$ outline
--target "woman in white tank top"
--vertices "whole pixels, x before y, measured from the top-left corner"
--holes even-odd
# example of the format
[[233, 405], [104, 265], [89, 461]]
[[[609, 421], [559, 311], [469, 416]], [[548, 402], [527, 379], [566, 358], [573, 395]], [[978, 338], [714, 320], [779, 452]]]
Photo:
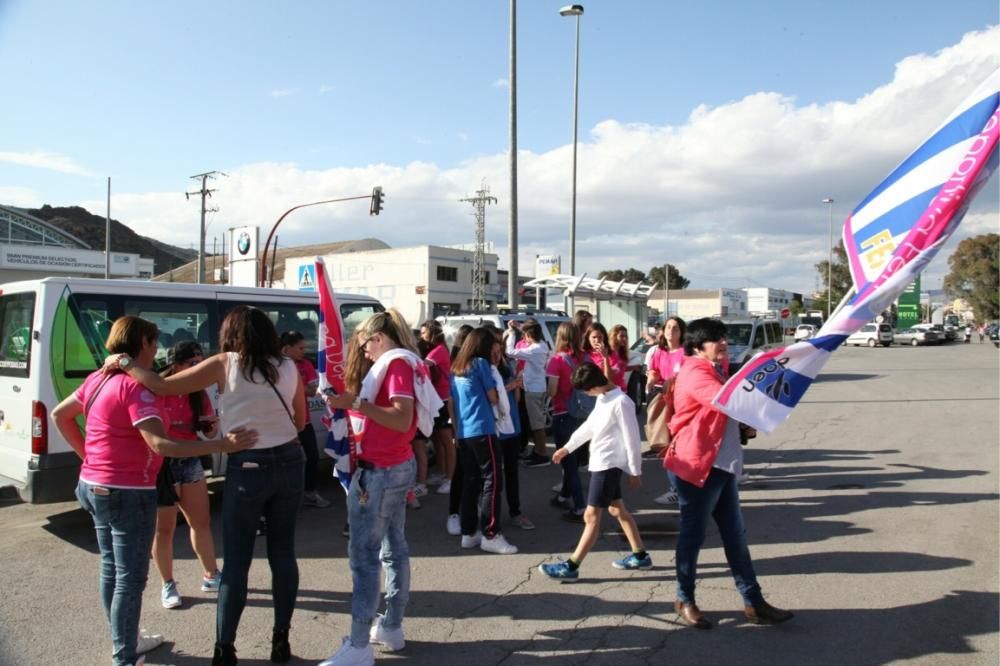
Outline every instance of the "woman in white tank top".
[[[219, 391], [220, 422], [222, 433], [245, 427], [258, 432], [256, 447], [228, 457], [222, 512], [224, 564], [217, 608], [217, 632], [213, 666], [236, 665], [235, 637], [239, 619], [246, 604], [248, 572], [252, 562], [257, 526], [262, 515], [266, 519], [268, 560], [272, 570], [274, 611], [271, 662], [284, 663], [291, 659], [288, 634], [298, 590], [298, 569], [295, 554], [295, 533], [297, 514], [303, 496], [305, 455], [296, 437], [308, 418], [304, 389], [294, 362], [281, 356], [279, 336], [272, 322], [263, 311], [242, 304], [229, 312], [220, 327], [220, 353], [180, 373], [164, 378], [153, 372], [128, 365], [125, 369], [133, 378], [160, 395], [188, 394], [215, 385]], [[118, 364], [120, 357], [111, 357], [109, 363]]]

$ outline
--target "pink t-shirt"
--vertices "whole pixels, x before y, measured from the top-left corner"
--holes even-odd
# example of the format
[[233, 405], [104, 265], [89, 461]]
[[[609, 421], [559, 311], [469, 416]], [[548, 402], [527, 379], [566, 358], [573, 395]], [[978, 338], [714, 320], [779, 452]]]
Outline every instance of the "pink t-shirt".
[[435, 378], [434, 386], [439, 396], [443, 401], [447, 401], [450, 397], [450, 371], [451, 359], [448, 350], [443, 343], [434, 347], [427, 355], [426, 360], [435, 363], [441, 372], [431, 372], [431, 376]]
[[[179, 395], [175, 396], [160, 396], [164, 412], [167, 418], [166, 427], [168, 437], [179, 440], [193, 441], [198, 439], [196, 432], [196, 423], [189, 395]], [[207, 393], [202, 392], [203, 413], [207, 415], [211, 409], [211, 404]]]
[[[625, 390], [625, 372], [627, 368], [625, 362], [616, 354], [611, 354], [609, 358], [612, 376], [607, 378], [610, 382], [617, 385], [623, 390]], [[603, 357], [598, 351], [591, 351], [588, 358], [591, 362], [603, 371], [604, 366], [603, 361]]]
[[[81, 480], [92, 484], [117, 488], [140, 489], [153, 489], [163, 458], [151, 450], [135, 426], [148, 419], [156, 419], [165, 422], [160, 398], [124, 373], [115, 373], [99, 390], [86, 416], [84, 457], [80, 473]], [[105, 376], [99, 370], [88, 376], [74, 395], [85, 409], [88, 401], [101, 384]]]
[[556, 377], [558, 381], [557, 391], [552, 401], [553, 415], [564, 414], [568, 412], [568, 401], [573, 389], [571, 379], [573, 369], [584, 360], [578, 356], [574, 361], [575, 365], [571, 367], [570, 363], [564, 357], [568, 354], [561, 352], [555, 354], [550, 358], [546, 368], [546, 377]]
[[[417, 425], [417, 413], [414, 407], [413, 419], [409, 429], [404, 432], [395, 431], [378, 424], [371, 418], [367, 418], [363, 436], [360, 458], [373, 464], [378, 467], [387, 467], [397, 465], [404, 462], [414, 456], [411, 443], [416, 433]], [[414, 374], [407, 362], [400, 358], [391, 362], [373, 404], [380, 407], [391, 407], [391, 398], [402, 397], [414, 401]]]
[[319, 381], [319, 376], [313, 364], [307, 359], [302, 359], [294, 362], [304, 385], [308, 386], [311, 383], [315, 383]]
[[649, 369], [657, 371], [664, 382], [676, 376], [680, 369], [684, 361], [685, 357], [683, 348], [671, 351], [658, 347], [654, 352], [650, 362]]

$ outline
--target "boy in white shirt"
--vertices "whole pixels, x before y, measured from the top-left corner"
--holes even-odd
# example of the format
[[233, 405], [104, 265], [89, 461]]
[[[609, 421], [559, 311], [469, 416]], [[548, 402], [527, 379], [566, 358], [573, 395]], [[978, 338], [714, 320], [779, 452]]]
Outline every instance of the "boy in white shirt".
[[578, 578], [578, 567], [597, 541], [603, 511], [606, 507], [610, 514], [618, 520], [632, 550], [631, 554], [612, 563], [615, 568], [631, 570], [652, 568], [652, 560], [645, 550], [635, 520], [622, 501], [621, 476], [627, 473], [630, 487], [637, 488], [641, 486], [641, 447], [634, 403], [594, 365], [580, 364], [573, 372], [572, 381], [574, 388], [597, 398], [594, 409], [583, 424], [575, 431], [566, 445], [554, 454], [552, 460], [554, 464], [589, 440], [590, 444], [590, 468], [591, 476], [586, 510], [584, 514], [585, 527], [573, 555], [565, 561], [541, 564], [538, 570], [553, 579], [574, 580]]
[[521, 326], [514, 320], [507, 322], [510, 329], [520, 328], [524, 336], [524, 342], [519, 346], [515, 346], [515, 336], [511, 334], [506, 335], [506, 353], [509, 358], [524, 362], [523, 379], [525, 394], [525, 403], [534, 449], [524, 461], [528, 467], [537, 467], [549, 464], [546, 448], [545, 423], [547, 391], [546, 366], [549, 356], [549, 348], [545, 342], [540, 324], [532, 319], [527, 319]]

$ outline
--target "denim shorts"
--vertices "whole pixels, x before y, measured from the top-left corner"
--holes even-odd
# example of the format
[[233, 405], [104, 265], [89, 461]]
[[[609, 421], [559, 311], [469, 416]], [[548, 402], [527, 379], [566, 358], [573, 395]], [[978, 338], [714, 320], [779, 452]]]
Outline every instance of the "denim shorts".
[[188, 458], [178, 458], [170, 460], [171, 471], [174, 477], [175, 482], [182, 485], [196, 483], [204, 478], [204, 469], [198, 457], [190, 457]]

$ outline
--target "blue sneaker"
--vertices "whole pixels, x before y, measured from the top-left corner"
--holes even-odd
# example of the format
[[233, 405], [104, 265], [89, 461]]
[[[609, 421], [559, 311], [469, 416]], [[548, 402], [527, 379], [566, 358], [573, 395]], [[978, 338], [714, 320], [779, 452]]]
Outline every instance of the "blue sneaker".
[[653, 565], [651, 558], [648, 553], [641, 559], [637, 557], [634, 553], [630, 553], [627, 557], [612, 562], [612, 566], [617, 569], [626, 570], [630, 570], [651, 569]]
[[164, 583], [161, 592], [161, 602], [163, 607], [167, 609], [172, 609], [179, 608], [182, 604], [182, 600], [179, 594], [176, 583], [173, 579]]
[[221, 571], [216, 570], [211, 577], [203, 577], [201, 585], [201, 590], [204, 592], [218, 592], [221, 584]]
[[539, 565], [539, 571], [552, 579], [567, 580], [575, 580], [579, 578], [579, 573], [578, 569], [574, 570], [570, 568], [567, 562], [562, 561], [555, 563], [544, 563]]

